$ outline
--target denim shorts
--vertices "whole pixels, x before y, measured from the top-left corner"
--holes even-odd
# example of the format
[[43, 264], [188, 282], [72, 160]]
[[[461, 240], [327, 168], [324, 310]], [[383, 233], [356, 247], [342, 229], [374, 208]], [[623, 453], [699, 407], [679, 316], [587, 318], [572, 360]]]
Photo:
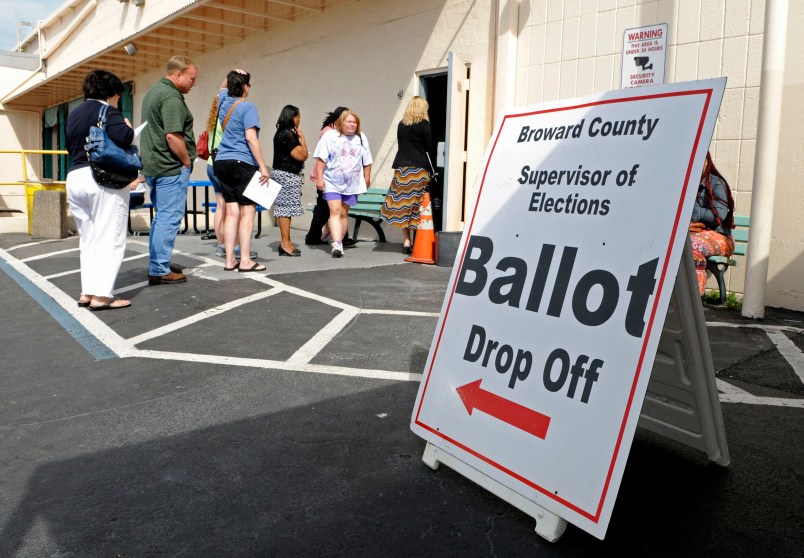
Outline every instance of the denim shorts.
[[221, 195], [221, 186], [220, 182], [215, 175], [213, 165], [207, 164], [207, 175], [212, 185], [215, 195]]

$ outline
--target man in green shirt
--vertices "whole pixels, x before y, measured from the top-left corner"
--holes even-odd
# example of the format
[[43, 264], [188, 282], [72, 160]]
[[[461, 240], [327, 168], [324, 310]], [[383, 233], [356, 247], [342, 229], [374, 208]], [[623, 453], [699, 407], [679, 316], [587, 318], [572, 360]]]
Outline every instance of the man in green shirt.
[[197, 67], [187, 56], [174, 56], [167, 62], [167, 75], [150, 88], [142, 100], [142, 121], [148, 124], [142, 131], [141, 149], [145, 179], [150, 188], [150, 195], [155, 211], [149, 238], [149, 285], [173, 284], [186, 282], [186, 276], [169, 264], [176, 237], [185, 212], [186, 196], [193, 162], [197, 155], [193, 130], [193, 117], [185, 103], [183, 94], [189, 93], [197, 80]]

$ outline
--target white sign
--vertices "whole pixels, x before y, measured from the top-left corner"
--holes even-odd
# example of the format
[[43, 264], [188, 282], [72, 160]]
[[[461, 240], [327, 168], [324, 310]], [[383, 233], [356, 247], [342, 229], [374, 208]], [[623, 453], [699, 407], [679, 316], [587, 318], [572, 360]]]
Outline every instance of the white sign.
[[622, 90], [584, 98], [507, 110], [492, 137], [480, 175], [475, 206], [467, 222], [416, 401], [411, 426], [418, 435], [534, 503], [602, 538], [606, 531], [640, 411], [687, 232], [698, 182], [725, 86], [724, 78], [638, 90]]
[[667, 24], [659, 24], [650, 26], [625, 30], [623, 37], [623, 50], [621, 84], [621, 89], [651, 85], [659, 85], [664, 83], [665, 62], [667, 47]]

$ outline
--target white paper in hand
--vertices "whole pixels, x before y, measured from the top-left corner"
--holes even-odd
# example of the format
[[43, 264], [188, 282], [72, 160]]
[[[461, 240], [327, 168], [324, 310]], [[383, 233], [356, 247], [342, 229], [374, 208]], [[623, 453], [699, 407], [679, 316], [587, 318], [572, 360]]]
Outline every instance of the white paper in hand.
[[139, 137], [143, 129], [147, 126], [148, 122], [144, 122], [139, 126], [134, 129], [135, 137], [135, 139]]
[[246, 188], [243, 195], [258, 204], [268, 209], [272, 206], [281, 188], [280, 184], [269, 178], [268, 185], [263, 185], [258, 182], [261, 175], [259, 171], [256, 171]]

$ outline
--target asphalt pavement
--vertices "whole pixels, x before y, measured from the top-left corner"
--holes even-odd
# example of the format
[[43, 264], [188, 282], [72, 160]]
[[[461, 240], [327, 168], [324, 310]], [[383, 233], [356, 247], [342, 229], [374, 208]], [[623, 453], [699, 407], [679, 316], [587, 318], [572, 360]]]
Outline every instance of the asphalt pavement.
[[214, 257], [214, 241], [191, 235], [179, 236], [174, 263], [183, 266], [190, 279], [183, 285], [147, 287], [147, 237], [131, 237], [118, 281], [119, 294], [133, 301], [130, 309], [93, 313], [79, 307], [78, 238], [38, 243], [26, 235], [0, 235], [0, 510], [0, 556], [442, 556], [729, 556], [799, 556], [804, 545], [804, 314], [770, 309], [764, 321], [744, 321], [736, 311], [706, 307], [705, 312], [731, 458], [727, 468], [710, 463], [703, 453], [641, 429], [637, 431], [606, 538], [601, 541], [571, 525], [557, 542], [550, 543], [535, 534], [533, 519], [444, 466], [434, 471], [421, 462], [425, 443], [410, 431], [411, 412], [451, 269], [402, 262], [401, 246], [362, 240], [339, 259], [331, 259], [326, 246], [304, 247], [302, 230], [293, 230], [303, 257], [277, 257], [277, 231], [270, 229], [253, 245], [268, 273], [225, 273], [222, 259]]

